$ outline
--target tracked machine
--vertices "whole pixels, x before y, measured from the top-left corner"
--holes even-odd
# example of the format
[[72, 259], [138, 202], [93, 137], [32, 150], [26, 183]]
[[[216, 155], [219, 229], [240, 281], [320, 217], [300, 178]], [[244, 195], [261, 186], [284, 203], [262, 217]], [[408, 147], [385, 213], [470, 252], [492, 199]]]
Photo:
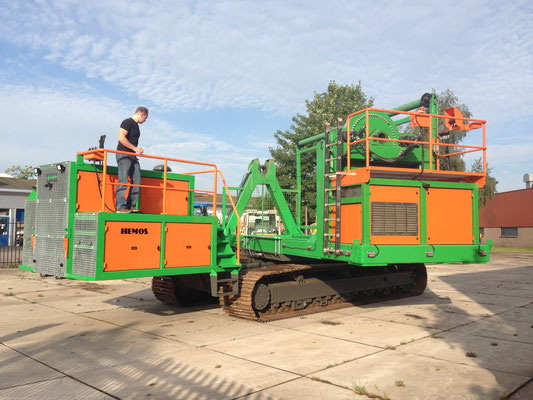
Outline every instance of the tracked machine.
[[[485, 121], [464, 118], [455, 107], [438, 116], [436, 95], [424, 94], [421, 99], [393, 109], [366, 109], [353, 113], [333, 127], [326, 125], [323, 133], [298, 142], [295, 189], [282, 189], [277, 180], [275, 162], [252, 160], [240, 187], [229, 188], [216, 165], [152, 156], [165, 162], [158, 171], [142, 171], [140, 214], [114, 214], [114, 187], [117, 182], [116, 168], [107, 165], [108, 154], [116, 151], [100, 148], [78, 154], [77, 161], [39, 166], [37, 190], [27, 201], [27, 225], [22, 268], [55, 276], [92, 281], [137, 277], [153, 277], [152, 288], [157, 299], [169, 304], [185, 304], [206, 295], [217, 297], [224, 310], [231, 315], [261, 321], [268, 321], [373, 301], [421, 294], [427, 285], [426, 263], [483, 263], [488, 261], [492, 242], [482, 246], [478, 232], [478, 189], [484, 185], [486, 172], [447, 171], [444, 166], [450, 157], [481, 151], [485, 167]], [[266, 190], [282, 224], [281, 233], [241, 231], [241, 217], [259, 186]], [[305, 154], [316, 159], [316, 223], [312, 226], [302, 225], [301, 157]], [[213, 195], [213, 215], [220, 206], [223, 218], [194, 215], [194, 195], [199, 192]], [[456, 130], [482, 132], [482, 146], [451, 144], [445, 138]], [[169, 163], [200, 164], [204, 170], [193, 173], [171, 173]], [[197, 190], [194, 175], [212, 173], [214, 186], [211, 190]], [[217, 197], [217, 181], [222, 181], [222, 200]], [[293, 205], [286, 200], [288, 192], [297, 198]], [[230, 196], [230, 190], [237, 190], [237, 196]]]

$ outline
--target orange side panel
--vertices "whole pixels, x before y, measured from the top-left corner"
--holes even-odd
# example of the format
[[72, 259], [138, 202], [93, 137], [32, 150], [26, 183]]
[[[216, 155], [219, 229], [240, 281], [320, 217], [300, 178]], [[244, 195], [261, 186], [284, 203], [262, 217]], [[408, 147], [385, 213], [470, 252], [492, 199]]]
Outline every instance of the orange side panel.
[[[390, 244], [394, 245], [407, 244], [420, 244], [420, 215], [419, 192], [419, 188], [412, 187], [390, 186], [384, 186], [372, 185], [370, 188], [370, 203], [375, 202], [388, 202], [411, 203], [416, 203], [418, 208], [418, 230], [419, 234], [416, 236], [400, 236], [372, 235], [371, 233], [370, 240], [371, 244]], [[370, 227], [372, 222], [370, 217]]]
[[184, 267], [207, 266], [211, 264], [211, 224], [189, 223], [167, 223], [166, 227], [165, 268]]
[[[166, 214], [177, 215], [188, 215], [188, 181], [167, 180], [166, 203]], [[141, 187], [140, 196], [140, 212], [150, 214], [161, 214], [163, 211], [163, 190], [161, 189]], [[163, 179], [143, 177], [141, 181], [142, 185], [156, 186], [160, 188], [163, 188]]]
[[106, 229], [104, 259], [104, 271], [120, 271], [146, 269], [156, 269], [160, 267], [161, 224], [157, 222], [136, 222], [108, 221], [106, 224]]
[[[96, 173], [87, 171], [78, 171], [78, 178], [77, 198], [76, 202], [77, 212], [97, 212], [101, 211], [101, 195], [98, 186], [98, 181]], [[111, 185], [108, 183], [118, 183], [118, 175], [106, 174], [106, 181], [107, 185], [106, 190], [106, 196], [105, 203], [107, 207], [105, 211], [115, 211], [116, 207], [116, 197], [115, 193], [116, 189], [116, 185]], [[103, 174], [99, 173], [98, 177], [102, 180]]]
[[427, 222], [428, 244], [473, 244], [472, 219], [472, 191], [463, 189], [428, 188], [427, 193]]
[[[356, 203], [350, 204], [341, 205], [341, 243], [346, 244], [352, 244], [355, 239], [361, 241], [362, 235], [362, 216], [361, 211], [362, 209], [361, 204]], [[331, 226], [331, 233], [334, 233], [336, 224], [333, 220]], [[335, 212], [332, 212], [332, 218], [335, 218]], [[335, 238], [333, 236], [330, 241], [335, 242]]]

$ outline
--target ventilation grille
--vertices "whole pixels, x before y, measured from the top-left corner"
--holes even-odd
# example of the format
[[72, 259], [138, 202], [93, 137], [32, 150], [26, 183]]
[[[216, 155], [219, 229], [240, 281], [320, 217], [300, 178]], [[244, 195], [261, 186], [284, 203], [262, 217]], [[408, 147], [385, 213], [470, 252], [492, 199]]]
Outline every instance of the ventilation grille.
[[74, 234], [73, 238], [74, 242], [73, 251], [73, 257], [72, 272], [75, 274], [90, 277], [95, 277], [96, 271], [97, 243], [97, 214], [93, 213], [80, 213], [75, 215], [74, 226]]
[[61, 163], [65, 169], [61, 171], [54, 165], [40, 166], [42, 173], [38, 176], [37, 189], [37, 196], [35, 212], [35, 250], [34, 254], [35, 264], [34, 272], [42, 273], [61, 277], [65, 277], [66, 260], [64, 246], [64, 237], [67, 226], [69, 185], [70, 181], [70, 163]]
[[414, 203], [375, 202], [371, 204], [371, 234], [377, 236], [418, 236], [418, 205]]

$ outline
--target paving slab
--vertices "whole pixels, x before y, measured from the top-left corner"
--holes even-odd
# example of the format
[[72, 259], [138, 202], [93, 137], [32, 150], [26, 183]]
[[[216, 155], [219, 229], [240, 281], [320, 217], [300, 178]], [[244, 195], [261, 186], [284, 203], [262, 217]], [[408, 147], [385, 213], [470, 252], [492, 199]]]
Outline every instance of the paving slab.
[[5, 333], [4, 326], [13, 323], [23, 323], [27, 321], [38, 320], [42, 321], [45, 314], [48, 320], [63, 320], [66, 318], [70, 318], [71, 313], [56, 309], [47, 306], [18, 299], [15, 300], [8, 303], [0, 303], [0, 324], [2, 324], [2, 328], [0, 334]]
[[256, 390], [261, 390], [287, 382], [301, 377], [295, 374], [244, 359], [231, 356], [206, 348], [195, 348], [182, 351], [173, 358], [181, 367], [186, 366], [193, 369], [206, 371], [211, 375], [215, 375], [221, 378], [234, 381], [237, 376], [240, 382], [245, 382], [247, 386]]
[[[64, 376], [65, 375], [49, 367], [31, 359], [3, 345], [0, 345], [0, 389], [4, 389], [17, 386], [53, 379]], [[2, 391], [0, 391], [0, 398], [2, 398]]]
[[[494, 317], [488, 318], [470, 325], [465, 326], [458, 328], [453, 331], [455, 333], [459, 333], [509, 341], [533, 344], [533, 320], [530, 319], [529, 322], [519, 321], [506, 319], [499, 315]], [[494, 346], [499, 345], [499, 341], [494, 341]]]
[[277, 332], [259, 335], [249, 338], [240, 339], [230, 342], [213, 345], [208, 347], [214, 350], [298, 374], [304, 375], [327, 368], [331, 366], [353, 360], [383, 350], [376, 347], [346, 341], [297, 331], [288, 330], [281, 332]]
[[64, 399], [67, 400], [110, 400], [114, 398], [106, 394], [68, 377], [54, 379], [36, 383], [0, 390], [0, 398], [4, 400], [38, 399], [43, 400], [51, 399], [58, 400]]
[[220, 400], [238, 398], [255, 391], [236, 376], [232, 379], [225, 378], [208, 369], [192, 367], [185, 362], [181, 362], [169, 357], [156, 365], [147, 365], [135, 362], [116, 365], [111, 368], [105, 368], [84, 374], [81, 380], [85, 383], [93, 385], [106, 392], [121, 399], [136, 399], [143, 398], [166, 399], [192, 399], [205, 400], [209, 399]]
[[515, 392], [512, 396], [510, 396], [508, 400], [529, 400], [533, 399], [533, 379], [526, 384], [521, 388]]
[[453, 301], [458, 301], [475, 302], [483, 305], [489, 308], [492, 306], [507, 306], [511, 308], [514, 307], [524, 306], [531, 303], [531, 299], [512, 296], [507, 296], [483, 293], [474, 293], [474, 292], [466, 294], [462, 292], [453, 290], [438, 290], [432, 289], [440, 296], [449, 298]]
[[281, 328], [258, 323], [254, 321], [245, 320], [224, 315], [205, 314], [207, 315], [198, 315], [190, 317], [153, 324], [142, 324], [134, 326], [136, 329], [150, 334], [165, 337], [195, 346], [205, 346], [220, 343], [225, 343], [229, 342], [233, 343], [237, 340], [264, 334], [275, 335]]
[[74, 313], [79, 313], [93, 311], [144, 304], [144, 302], [139, 299], [122, 296], [116, 296], [103, 293], [99, 293], [94, 291], [81, 289], [77, 287], [66, 287], [62, 288], [58, 288], [44, 292], [36, 292], [22, 293], [16, 296], [29, 302], [34, 302]]
[[336, 386], [326, 382], [322, 382], [316, 378], [311, 378], [303, 377], [271, 388], [251, 395], [245, 396], [242, 400], [269, 400], [273, 399], [286, 400], [322, 400], [326, 399], [345, 400], [357, 400], [357, 396], [354, 394], [353, 390]]
[[343, 340], [385, 348], [392, 346], [396, 346], [425, 337], [441, 331], [434, 329], [419, 326], [366, 318], [366, 314], [353, 316], [345, 316], [341, 315], [333, 316], [326, 316], [321, 313], [312, 315], [296, 320], [286, 320], [275, 322], [269, 324], [332, 338], [342, 339]]
[[514, 321], [527, 322], [531, 322], [533, 327], [533, 309], [525, 307], [520, 307], [514, 308], [505, 312], [498, 314], [499, 317], [505, 320]]
[[414, 325], [431, 329], [442, 330], [447, 330], [473, 322], [482, 318], [481, 316], [464, 314], [455, 312], [448, 312], [437, 307], [433, 310], [420, 307], [406, 306], [397, 306], [391, 305], [390, 307], [382, 308], [365, 313], [363, 317], [386, 321], [395, 322], [403, 324]]
[[167, 340], [140, 332], [85, 318], [74, 316], [69, 322], [52, 325], [47, 329], [26, 332], [22, 331], [19, 335], [3, 341], [12, 348], [43, 363], [68, 374], [90, 371], [112, 366], [131, 361], [142, 362], [148, 364], [154, 362], [170, 353], [176, 353], [190, 348], [190, 346], [173, 341]]
[[[402, 352], [424, 356], [460, 364], [464, 364], [488, 369], [492, 371], [500, 371], [529, 377], [533, 376], [533, 344], [504, 340], [500, 340], [462, 333], [456, 333], [452, 331], [436, 335], [434, 337], [420, 340], [401, 347]], [[498, 345], [494, 346], [495, 341]]]
[[[116, 308], [100, 311], [91, 311], [80, 314], [90, 318], [119, 325], [131, 327], [147, 326], [153, 324], [166, 324], [178, 320], [194, 320], [195, 318], [205, 316], [207, 308], [201, 310], [193, 308], [171, 306], [157, 302], [158, 303], [146, 301], [147, 302], [122, 308]], [[216, 313], [219, 315], [224, 315], [224, 311], [217, 307], [215, 308], [222, 313]]]
[[[527, 377], [508, 373], [491, 371], [478, 367], [459, 364], [431, 358], [405, 353], [398, 351], [389, 350], [365, 357], [351, 362], [318, 372], [313, 375], [318, 378], [346, 388], [352, 388], [354, 384], [364, 388], [370, 393], [381, 395], [387, 394], [391, 399], [398, 400], [426, 399], [430, 400], [475, 399], [483, 400], [490, 399], [496, 399], [508, 393], [528, 380]], [[355, 399], [365, 399], [364, 395]]]

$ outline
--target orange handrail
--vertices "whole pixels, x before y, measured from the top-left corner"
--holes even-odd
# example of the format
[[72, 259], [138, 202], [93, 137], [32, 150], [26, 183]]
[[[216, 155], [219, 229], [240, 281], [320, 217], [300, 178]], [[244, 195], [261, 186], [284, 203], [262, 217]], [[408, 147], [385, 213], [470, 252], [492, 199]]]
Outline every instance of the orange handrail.
[[[483, 146], [477, 146], [448, 143], [443, 143], [440, 139], [438, 133], [434, 139], [433, 134], [433, 118], [444, 119], [450, 119], [450, 116], [434, 114], [427, 114], [418, 112], [393, 110], [374, 108], [367, 108], [353, 113], [347, 116], [347, 169], [351, 171], [351, 145], [365, 142], [365, 165], [366, 169], [378, 169], [377, 167], [370, 165], [370, 141], [386, 141], [402, 143], [415, 143], [421, 145], [427, 145], [430, 149], [428, 158], [429, 166], [427, 172], [434, 173], [448, 173], [451, 171], [444, 171], [440, 169], [440, 158], [469, 153], [478, 151], [482, 151], [483, 157], [483, 171], [482, 176], [486, 175], [486, 120], [455, 116], [452, 118], [456, 120], [480, 123], [483, 131]], [[400, 139], [394, 139], [370, 137], [369, 116], [371, 111], [387, 113], [400, 114], [429, 118], [429, 130], [428, 141], [416, 141]], [[349, 133], [351, 129], [350, 122], [351, 118], [364, 113], [365, 115], [365, 127], [366, 133], [364, 138], [351, 142]], [[433, 167], [433, 152], [432, 150], [434, 146], [453, 147], [464, 149], [470, 149], [448, 154], [437, 154], [436, 163], [436, 168]], [[398, 170], [397, 168], [391, 167], [379, 167], [380, 170]], [[464, 175], [473, 175], [477, 176], [480, 173], [460, 172]]]
[[[102, 200], [101, 211], [105, 211], [105, 196], [107, 184], [114, 186], [121, 185], [132, 187], [138, 187], [153, 188], [163, 190], [163, 214], [166, 214], [166, 194], [167, 190], [205, 193], [211, 193], [213, 196], [213, 215], [216, 216], [217, 202], [217, 177], [219, 173], [227, 193], [230, 193], [223, 174], [221, 170], [219, 170], [215, 164], [165, 157], [140, 154], [134, 154], [128, 152], [106, 149], [94, 149], [92, 150], [76, 153], [80, 156], [95, 155], [101, 156], [103, 152], [103, 176], [101, 184], [102, 186]], [[122, 183], [106, 182], [108, 153], [121, 154], [160, 160], [164, 160], [164, 168], [163, 187], [128, 183]], [[198, 174], [213, 173], [214, 177], [214, 190], [208, 190], [171, 188], [167, 188], [168, 161], [212, 167], [213, 169], [182, 173], [187, 175]], [[237, 217], [237, 250], [236, 252], [237, 264], [240, 264], [240, 233], [242, 225], [240, 218], [235, 205], [233, 199], [229, 196], [232, 207]]]
[[[166, 200], [168, 165], [169, 161], [194, 165], [208, 166], [214, 168], [208, 172], [213, 172], [216, 180], [216, 174], [217, 168], [216, 164], [181, 159], [133, 153], [129, 152], [107, 149], [95, 149], [76, 153], [81, 156], [96, 155], [101, 156], [103, 152], [103, 164], [102, 195], [102, 200], [101, 211], [105, 211], [105, 194], [107, 185], [119, 185], [111, 182], [106, 183], [108, 153], [122, 154], [125, 155], [141, 157], [150, 159], [163, 160], [164, 162], [164, 180], [163, 187], [148, 185], [136, 185], [129, 183], [120, 183], [120, 185], [131, 187], [143, 187], [159, 189], [163, 189], [163, 214], [166, 214]], [[211, 193], [213, 194], [213, 209], [216, 213], [216, 183], [213, 191], [191, 190], [189, 191]], [[203, 172], [197, 172], [200, 173], [207, 173], [208, 171]]]

